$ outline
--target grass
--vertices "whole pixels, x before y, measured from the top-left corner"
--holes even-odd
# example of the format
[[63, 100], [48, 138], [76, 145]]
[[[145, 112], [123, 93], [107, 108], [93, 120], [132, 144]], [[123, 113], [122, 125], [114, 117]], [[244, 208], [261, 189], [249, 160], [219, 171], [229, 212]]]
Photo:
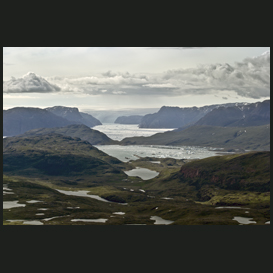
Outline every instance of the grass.
[[[84, 197], [68, 196], [60, 193], [54, 190], [54, 184], [50, 187], [41, 185], [43, 181], [31, 181], [25, 178], [16, 178], [4, 176], [3, 181], [16, 195], [3, 195], [4, 201], [15, 199], [26, 204], [26, 207], [21, 207], [3, 210], [3, 225], [19, 225], [23, 222], [9, 222], [6, 220], [38, 220], [47, 225], [113, 225], [136, 224], [140, 223], [149, 225], [153, 225], [154, 221], [149, 218], [154, 215], [159, 216], [164, 219], [174, 221], [173, 225], [185, 225], [224, 224], [235, 225], [239, 224], [231, 219], [235, 216], [242, 216], [253, 217], [257, 224], [263, 224], [270, 219], [270, 213], [269, 208], [261, 207], [257, 208], [253, 205], [246, 216], [245, 210], [230, 210], [232, 209], [217, 210], [214, 205], [207, 203], [199, 204], [181, 197], [173, 195], [174, 199], [167, 200], [161, 199], [163, 193], [155, 194], [155, 198], [147, 198], [141, 201], [135, 201], [139, 195], [145, 196], [148, 193], [140, 193], [121, 190], [114, 187], [102, 186], [92, 188], [91, 194], [118, 194], [119, 197], [122, 192], [128, 199], [128, 205], [123, 205], [112, 203], [107, 203]], [[99, 218], [105, 218], [109, 220], [105, 223], [79, 222], [71, 222], [72, 219], [97, 219]], [[260, 194], [260, 196], [253, 194], [253, 198], [269, 198], [264, 194]], [[43, 201], [38, 203], [27, 203], [26, 201], [33, 199]], [[113, 212], [124, 211], [125, 215], [114, 215]], [[55, 217], [62, 216], [48, 221], [43, 220], [46, 218]], [[36, 215], [37, 212], [42, 212], [46, 215]], [[37, 210], [40, 208], [49, 208], [44, 211]], [[81, 207], [76, 209], [68, 209], [68, 207]]]

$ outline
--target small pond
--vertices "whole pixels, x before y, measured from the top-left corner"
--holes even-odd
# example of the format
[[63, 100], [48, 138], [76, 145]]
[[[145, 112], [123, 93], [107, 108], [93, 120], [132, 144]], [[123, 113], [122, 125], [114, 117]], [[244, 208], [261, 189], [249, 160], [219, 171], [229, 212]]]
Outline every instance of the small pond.
[[127, 203], [122, 203], [112, 202], [100, 197], [101, 196], [96, 195], [88, 194], [89, 191], [82, 190], [80, 191], [72, 191], [60, 190], [56, 190], [59, 191], [61, 193], [68, 195], [78, 196], [83, 197], [87, 197], [95, 199], [101, 201], [105, 202], [114, 203], [118, 204], [127, 205]]
[[122, 215], [126, 214], [123, 212], [113, 212], [113, 214]]
[[159, 174], [159, 172], [153, 171], [146, 168], [135, 167], [137, 168], [127, 171], [123, 171], [129, 176], [137, 176], [139, 177], [143, 180], [147, 180], [151, 179], [155, 177]]
[[35, 220], [30, 221], [32, 220], [8, 220], [6, 221], [13, 222], [23, 222], [23, 224], [30, 225], [43, 225], [43, 223], [39, 221]]
[[84, 222], [100, 222], [104, 223], [109, 219], [100, 218], [98, 219], [73, 219], [70, 221], [75, 222], [81, 221]]
[[151, 216], [150, 218], [151, 220], [155, 220], [155, 223], [153, 224], [164, 225], [168, 225], [174, 222], [174, 221], [167, 220], [160, 218], [162, 217], [155, 216]]
[[24, 207], [27, 205], [25, 204], [21, 204], [17, 203], [20, 201], [3, 201], [3, 209], [8, 209], [16, 207]]
[[235, 220], [237, 221], [241, 224], [247, 224], [256, 223], [256, 221], [250, 221], [254, 218], [241, 217], [237, 217], [239, 216], [235, 217], [231, 220]]

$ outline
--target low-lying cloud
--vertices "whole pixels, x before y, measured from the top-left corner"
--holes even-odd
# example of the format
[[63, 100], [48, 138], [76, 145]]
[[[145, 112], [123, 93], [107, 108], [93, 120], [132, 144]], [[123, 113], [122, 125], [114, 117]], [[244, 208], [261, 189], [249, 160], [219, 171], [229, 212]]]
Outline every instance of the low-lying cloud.
[[159, 74], [133, 74], [108, 71], [102, 74], [83, 77], [62, 77], [58, 76], [43, 78], [33, 73], [29, 73], [21, 78], [15, 79], [3, 82], [3, 93], [23, 93], [42, 92], [40, 93], [53, 92], [82, 94], [99, 95], [120, 95], [124, 96], [137, 95], [147, 95], [180, 96], [186, 94], [214, 94], [223, 91], [234, 91], [240, 96], [257, 99], [270, 96], [270, 50], [261, 55], [253, 58], [248, 58], [234, 64], [233, 66], [229, 64], [219, 64], [201, 65], [195, 68], [170, 70]]

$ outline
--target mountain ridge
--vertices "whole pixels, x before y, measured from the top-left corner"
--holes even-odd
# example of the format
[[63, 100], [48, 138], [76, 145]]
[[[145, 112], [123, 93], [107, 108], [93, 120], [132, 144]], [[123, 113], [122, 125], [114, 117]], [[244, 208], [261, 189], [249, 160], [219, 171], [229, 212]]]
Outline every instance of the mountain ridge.
[[227, 107], [237, 105], [245, 105], [248, 103], [225, 103], [227, 104], [222, 104], [208, 105], [200, 107], [192, 106], [194, 107], [188, 107], [166, 106], [162, 106], [157, 113], [152, 114], [148, 114], [143, 117], [139, 125], [139, 128], [179, 128], [187, 126], [192, 125], [214, 109], [220, 107]]
[[141, 121], [143, 117], [144, 116], [138, 115], [132, 115], [128, 116], [119, 116], [114, 122], [114, 123], [123, 124], [139, 124]]
[[[74, 124], [84, 124], [87, 126], [92, 127], [97, 125], [101, 125], [100, 121], [96, 119], [92, 116], [88, 114], [79, 112], [77, 108], [65, 107], [61, 106], [57, 115], [53, 113], [54, 111], [40, 108], [36, 107], [15, 107], [7, 110], [3, 110], [3, 136], [13, 136], [22, 134], [27, 131], [34, 129], [41, 128], [46, 128], [61, 127]], [[66, 118], [67, 115], [69, 119]], [[67, 111], [67, 113], [63, 112]]]

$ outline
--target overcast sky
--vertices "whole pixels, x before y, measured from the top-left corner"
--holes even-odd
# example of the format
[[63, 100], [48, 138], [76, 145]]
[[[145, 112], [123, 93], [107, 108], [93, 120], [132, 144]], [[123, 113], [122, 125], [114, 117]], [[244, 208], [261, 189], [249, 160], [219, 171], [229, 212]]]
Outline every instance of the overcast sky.
[[232, 102], [251, 102], [262, 101], [270, 98], [270, 47], [153, 47], [131, 48], [103, 47], [9, 47], [3, 47], [3, 108], [7, 109], [18, 106], [43, 108], [58, 105], [76, 107], [80, 109], [111, 109], [134, 108], [159, 108], [164, 105], [184, 107], [195, 106]]

